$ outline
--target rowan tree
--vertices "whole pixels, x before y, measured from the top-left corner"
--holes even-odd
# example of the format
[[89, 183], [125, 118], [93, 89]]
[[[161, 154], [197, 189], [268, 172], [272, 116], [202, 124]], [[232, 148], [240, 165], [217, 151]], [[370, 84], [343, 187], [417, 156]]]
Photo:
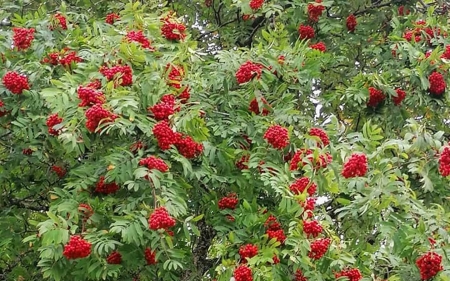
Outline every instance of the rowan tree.
[[449, 280], [449, 191], [450, 162], [448, 93], [450, 48], [448, 21], [449, 1], [356, 0], [306, 1], [299, 0], [113, 1], [68, 1], [1, 1], [0, 58], [0, 207], [0, 280], [194, 280], [243, 281], [276, 280]]

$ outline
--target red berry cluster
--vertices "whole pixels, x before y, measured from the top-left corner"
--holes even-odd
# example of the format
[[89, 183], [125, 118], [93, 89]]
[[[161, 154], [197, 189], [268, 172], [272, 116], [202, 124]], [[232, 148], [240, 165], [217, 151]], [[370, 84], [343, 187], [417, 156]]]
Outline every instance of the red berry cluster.
[[117, 251], [113, 251], [107, 258], [106, 260], [108, 264], [121, 264], [122, 260], [122, 258], [121, 254]]
[[[440, 58], [450, 60], [450, 45], [447, 45], [445, 48], [445, 50], [443, 54], [442, 54]], [[427, 51], [427, 53], [430, 52], [431, 54], [432, 50], [428, 50], [430, 51]]]
[[90, 255], [91, 251], [91, 243], [83, 239], [79, 236], [71, 236], [69, 242], [64, 247], [63, 255], [68, 259], [73, 259], [84, 258]]
[[163, 173], [168, 171], [169, 169], [168, 165], [161, 159], [155, 156], [150, 156], [146, 158], [140, 160], [139, 163], [140, 166], [144, 166], [146, 167], [150, 170], [154, 169], [158, 170]]
[[51, 168], [53, 172], [55, 172], [58, 176], [59, 178], [63, 178], [65, 176], [66, 172], [66, 170], [62, 167], [54, 165]]
[[310, 197], [305, 200], [307, 201], [301, 202], [300, 201], [300, 205], [304, 210], [302, 214], [302, 217], [305, 213], [307, 218], [312, 218], [313, 216], [313, 212], [315, 208], [316, 198]]
[[282, 244], [283, 244], [286, 239], [286, 237], [283, 229], [273, 230], [267, 229], [266, 232], [269, 238], [269, 240], [275, 239]]
[[49, 116], [46, 121], [46, 124], [48, 128], [48, 133], [51, 135], [57, 136], [61, 133], [61, 129], [63, 128], [55, 129], [53, 127], [63, 122], [63, 118], [59, 117], [60, 116], [56, 113]]
[[115, 182], [109, 183], [105, 183], [105, 177], [103, 176], [102, 175], [99, 179], [99, 180], [96, 185], [95, 192], [98, 193], [107, 194], [111, 194], [116, 192], [119, 190], [119, 186]]
[[233, 276], [235, 280], [236, 281], [253, 281], [252, 270], [248, 267], [245, 265], [241, 265], [235, 269], [234, 272]]
[[310, 253], [309, 251], [308, 256], [309, 257], [312, 259], [317, 260], [323, 257], [328, 250], [329, 246], [330, 246], [331, 240], [328, 238], [319, 238], [312, 242], [311, 243], [310, 247], [311, 247]]
[[410, 14], [410, 10], [408, 9], [407, 8], [405, 12], [405, 8], [403, 5], [398, 7], [398, 12], [399, 16], [403, 16], [408, 15]]
[[120, 16], [116, 13], [109, 13], [111, 14], [107, 14], [106, 17], [105, 22], [112, 25], [115, 22], [119, 20], [120, 20]]
[[151, 42], [150, 41], [143, 33], [144, 32], [140, 30], [138, 31], [129, 31], [126, 36], [126, 40], [129, 42], [135, 42], [139, 43], [142, 47], [142, 48], [151, 50], [152, 51], [156, 50], [151, 46]]
[[161, 150], [165, 150], [169, 149], [172, 145], [178, 142], [182, 135], [181, 133], [174, 132], [167, 121], [162, 121], [154, 125], [152, 132], [156, 139], [157, 139], [158, 145]]
[[59, 56], [60, 56], [59, 52], [51, 52], [53, 53], [49, 53], [44, 59], [42, 59], [41, 63], [48, 63], [54, 65], [58, 65], [59, 63]]
[[[58, 13], [54, 15], [54, 19], [56, 20], [58, 24], [63, 30], [67, 30], [67, 21], [65, 16], [59, 13]], [[54, 30], [56, 28], [52, 25], [50, 28], [50, 30]]]
[[101, 124], [113, 122], [118, 116], [115, 114], [104, 108], [103, 108], [101, 104], [95, 104], [85, 112], [85, 115], [87, 119], [86, 124], [87, 129], [91, 132], [95, 132], [98, 126]]
[[280, 150], [286, 147], [289, 143], [289, 136], [287, 128], [285, 128], [279, 125], [271, 125], [266, 131], [263, 137], [270, 144], [276, 149]]
[[78, 56], [76, 52], [74, 51], [72, 51], [67, 53], [63, 52], [62, 54], [64, 55], [59, 59], [59, 63], [63, 66], [66, 67], [70, 67], [72, 64], [73, 63], [75, 64], [79, 62], [82, 62], [82, 58]]
[[348, 16], [346, 20], [346, 26], [348, 30], [348, 31], [353, 32], [355, 31], [357, 25], [356, 16], [352, 14]]
[[24, 149], [22, 151], [23, 156], [24, 155], [28, 155], [26, 156], [32, 155], [33, 151], [32, 149], [28, 148]]
[[299, 269], [297, 269], [295, 273], [294, 278], [295, 278], [294, 281], [307, 281], [307, 278], [304, 276], [303, 272]]
[[445, 146], [439, 158], [439, 172], [442, 176], [446, 177], [450, 175], [450, 148], [449, 146]]
[[10, 91], [14, 94], [22, 94], [23, 90], [29, 90], [30, 88], [29, 84], [28, 83], [28, 78], [25, 76], [13, 71], [8, 71], [4, 76], [2, 80], [3, 85]]
[[20, 51], [28, 49], [31, 45], [32, 42], [34, 38], [35, 29], [33, 28], [28, 29], [26, 28], [21, 28], [15, 27], [12, 29], [13, 33], [13, 43], [14, 47], [18, 49]]
[[187, 103], [190, 97], [189, 87], [187, 87], [181, 92], [182, 93], [178, 95], [178, 98], [182, 104], [183, 104]]
[[166, 71], [168, 71], [168, 80], [169, 80], [167, 84], [177, 89], [180, 89], [181, 87], [181, 82], [183, 78], [184, 74], [184, 71], [182, 67], [181, 66], [177, 66], [169, 63], [166, 66]]
[[112, 80], [116, 77], [118, 77], [120, 82], [116, 81], [115, 86], [121, 85], [122, 86], [128, 86], [132, 84], [133, 83], [132, 74], [132, 69], [130, 66], [126, 65], [117, 65], [109, 68], [105, 66], [104, 66], [100, 68], [100, 73], [106, 77], [108, 81]]
[[326, 50], [326, 45], [322, 42], [318, 42], [320, 43], [312, 44], [309, 46], [312, 50], [313, 49], [318, 50], [322, 52], [325, 52]]
[[419, 269], [422, 281], [423, 280], [427, 280], [431, 279], [438, 274], [438, 272], [443, 270], [443, 267], [441, 263], [442, 261], [442, 256], [436, 253], [432, 252], [428, 252], [416, 259], [416, 264]]
[[298, 29], [298, 32], [301, 40], [307, 39], [311, 39], [315, 37], [315, 32], [314, 28], [308, 25], [305, 25], [301, 24]]
[[235, 166], [236, 164], [236, 166], [239, 170], [243, 170], [248, 169], [248, 163], [250, 156], [248, 155], [244, 155], [236, 162]]
[[312, 136], [316, 136], [320, 139], [323, 146], [327, 146], [330, 142], [327, 133], [323, 130], [319, 128], [311, 128], [309, 131], [309, 135]]
[[78, 210], [84, 218], [86, 220], [90, 218], [93, 214], [94, 213], [92, 207], [89, 205], [84, 203], [80, 203], [78, 207]]
[[174, 41], [178, 41], [183, 40], [186, 36], [185, 32], [187, 27], [183, 24], [174, 22], [172, 19], [166, 19], [163, 24], [161, 28], [161, 32], [162, 36], [166, 38], [168, 40]]
[[323, 229], [323, 228], [317, 220], [313, 220], [311, 221], [303, 221], [303, 230], [305, 234], [306, 234], [308, 238], [312, 237], [316, 238], [318, 235], [322, 233]]
[[353, 153], [344, 165], [342, 172], [342, 175], [346, 178], [361, 177], [365, 176], [368, 170], [368, 162], [367, 157], [365, 154], [359, 153]]
[[190, 159], [194, 158], [198, 156], [202, 153], [204, 148], [203, 144], [195, 142], [190, 136], [184, 136], [184, 137], [178, 140], [175, 144], [176, 148], [177, 148], [178, 152], [186, 158]]
[[3, 108], [5, 105], [3, 101], [1, 99], [0, 102], [0, 117], [2, 117], [6, 115], [7, 113], [8, 115], [8, 111]]
[[446, 84], [446, 83], [442, 74], [437, 72], [433, 72], [429, 77], [428, 79], [430, 84], [430, 86], [429, 90], [431, 94], [439, 96], [443, 94], [445, 92]]
[[150, 248], [146, 248], [144, 252], [146, 263], [147, 261], [147, 265], [153, 265], [157, 263], [156, 258], [156, 252], [151, 250]]
[[264, 222], [264, 227], [268, 228], [270, 230], [277, 230], [281, 229], [281, 225], [278, 221], [276, 217], [271, 214], [267, 219], [265, 223]]
[[328, 164], [332, 162], [333, 158], [332, 158], [331, 154], [327, 153], [318, 155], [318, 158], [316, 159], [312, 150], [308, 149], [301, 149], [297, 151], [296, 151], [293, 157], [292, 158], [290, 165], [290, 170], [293, 171], [297, 170], [300, 168], [299, 166], [300, 162], [302, 163], [301, 167], [306, 166], [310, 161], [313, 165], [313, 169], [325, 168], [329, 165]]
[[155, 119], [159, 121], [162, 120], [168, 120], [170, 115], [171, 115], [175, 113], [175, 111], [179, 111], [179, 107], [175, 107], [176, 101], [175, 96], [170, 94], [166, 95], [164, 95], [161, 99], [161, 101], [153, 106], [148, 108], [147, 110], [152, 112]]
[[406, 96], [406, 92], [400, 89], [396, 89], [397, 97], [392, 97], [392, 99], [395, 105], [400, 105], [400, 103], [404, 100]]
[[309, 178], [305, 177], [301, 177], [303, 178], [298, 179], [293, 183], [290, 186], [290, 190], [296, 195], [303, 193], [306, 189], [309, 196], [313, 196], [317, 189], [317, 185], [315, 183], [311, 182]]
[[335, 273], [335, 278], [337, 279], [341, 277], [346, 277], [350, 280], [348, 281], [358, 281], [362, 279], [362, 276], [359, 270], [360, 269], [353, 268], [355, 269], [347, 269], [343, 270], [340, 272]]
[[249, 107], [249, 111], [254, 113], [257, 115], [261, 114], [261, 115], [265, 116], [269, 114], [269, 111], [268, 106], [270, 109], [270, 106], [265, 98], [262, 97], [260, 100], [263, 105], [262, 108], [262, 112], [260, 109], [258, 102], [259, 101], [255, 98], [251, 101]]
[[316, 3], [309, 3], [308, 6], [308, 11], [309, 19], [313, 22], [317, 22], [319, 18], [322, 14], [325, 9], [325, 7], [319, 3], [322, 3], [322, 0], [315, 0]]
[[427, 24], [425, 20], [420, 20], [415, 23], [416, 27], [412, 30], [407, 30], [403, 36], [406, 40], [410, 42], [414, 39], [415, 42], [420, 42], [424, 36], [428, 43], [430, 43], [430, 40], [436, 36], [434, 35], [440, 35], [441, 32], [439, 28], [435, 28], [425, 27], [426, 23]]
[[257, 10], [261, 8], [264, 3], [264, 0], [251, 0], [249, 4], [250, 8], [253, 10]]
[[261, 64], [248, 61], [243, 64], [240, 67], [235, 74], [236, 79], [238, 83], [238, 84], [242, 84], [248, 82], [254, 78], [255, 77], [260, 78], [262, 73], [263, 66]]
[[369, 99], [367, 103], [368, 106], [373, 107], [377, 107], [380, 103], [384, 101], [385, 97], [385, 96], [382, 91], [377, 89], [373, 87], [369, 87]]
[[281, 263], [280, 262], [280, 260], [277, 255], [274, 255], [272, 259], [272, 263], [275, 264]]
[[150, 229], [154, 230], [163, 229], [167, 229], [173, 227], [176, 223], [175, 219], [172, 218], [168, 212], [165, 207], [159, 207], [154, 210], [154, 211], [150, 216], [148, 220], [149, 226]]
[[241, 262], [243, 263], [247, 263], [247, 259], [245, 258], [251, 258], [257, 255], [258, 253], [258, 247], [255, 245], [251, 244], [247, 244], [240, 247], [239, 252], [241, 258]]
[[102, 91], [97, 91], [95, 88], [86, 86], [87, 87], [81, 86], [77, 89], [78, 98], [82, 101], [78, 104], [79, 107], [92, 106], [96, 104], [100, 105], [104, 103], [106, 99]]
[[239, 200], [236, 193], [230, 193], [225, 197], [221, 198], [218, 202], [218, 205], [219, 209], [223, 210], [224, 209], [229, 209], [234, 210], [236, 207], [239, 201]]

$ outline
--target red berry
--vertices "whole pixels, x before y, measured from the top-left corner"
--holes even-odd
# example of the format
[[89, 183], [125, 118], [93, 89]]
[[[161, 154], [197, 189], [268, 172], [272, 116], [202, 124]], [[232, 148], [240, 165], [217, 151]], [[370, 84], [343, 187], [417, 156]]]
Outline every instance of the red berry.
[[174, 22], [174, 20], [172, 19], [166, 19], [163, 24], [161, 28], [161, 32], [162, 36], [168, 40], [174, 41], [178, 41], [183, 40], [186, 36], [185, 32], [187, 27], [183, 24]]
[[406, 92], [400, 89], [396, 89], [397, 97], [392, 97], [392, 99], [395, 105], [399, 105], [404, 99], [406, 96]]
[[166, 150], [176, 143], [178, 143], [182, 136], [180, 133], [176, 133], [170, 128], [169, 123], [165, 121], [161, 121], [154, 126], [152, 130], [153, 134], [157, 140], [159, 148], [162, 150]]
[[429, 90], [431, 94], [439, 96], [443, 94], [445, 91], [446, 87], [446, 83], [442, 74], [437, 72], [433, 72], [429, 77], [429, 80], [430, 86]]
[[137, 153], [138, 151], [142, 149], [146, 149], [147, 148], [145, 144], [141, 141], [138, 141], [134, 143], [130, 146], [130, 151], [133, 153]]
[[235, 166], [236, 164], [236, 166], [239, 170], [243, 170], [248, 169], [248, 163], [250, 156], [248, 155], [244, 155], [236, 162]]
[[146, 158], [140, 160], [139, 163], [140, 166], [144, 166], [148, 168], [150, 170], [154, 169], [158, 170], [163, 173], [168, 171], [169, 169], [168, 165], [161, 159], [155, 156], [150, 156]]
[[284, 244], [284, 242], [286, 239], [286, 237], [284, 233], [283, 229], [273, 230], [267, 229], [266, 232], [269, 238], [269, 240], [275, 239], [282, 244]]
[[233, 274], [235, 281], [253, 281], [252, 272], [252, 270], [248, 267], [244, 265], [241, 265], [235, 269]]
[[178, 95], [178, 98], [182, 104], [183, 104], [187, 103], [190, 98], [190, 96], [189, 87], [186, 87], [181, 94]]
[[322, 233], [323, 229], [319, 222], [315, 220], [311, 220], [313, 221], [303, 221], [303, 230], [305, 234], [306, 234], [308, 238], [312, 237], [316, 238], [318, 235]]
[[48, 128], [48, 133], [51, 135], [58, 136], [61, 132], [62, 128], [54, 129], [55, 126], [58, 125], [63, 122], [63, 118], [59, 117], [57, 113], [54, 114], [49, 116], [46, 121], [46, 124]]
[[450, 175], [450, 147], [448, 146], [447, 146], [443, 148], [443, 150], [440, 155], [439, 160], [439, 172], [442, 176], [446, 177]]
[[14, 94], [22, 94], [23, 90], [29, 90], [30, 88], [29, 84], [28, 83], [28, 78], [24, 75], [20, 75], [19, 73], [12, 71], [8, 71], [4, 76], [2, 80], [3, 85], [10, 91]]
[[[61, 14], [58, 13], [53, 16], [56, 21], [61, 28], [61, 29], [66, 30], [67, 30], [67, 22], [66, 17]], [[52, 25], [50, 28], [50, 30], [54, 30], [55, 27]]]
[[346, 20], [346, 24], [348, 31], [353, 32], [355, 31], [357, 24], [356, 17], [352, 14], [348, 16]]
[[106, 16], [105, 22], [112, 25], [115, 22], [119, 20], [120, 20], [120, 16], [116, 13], [111, 13]]
[[71, 51], [59, 59], [59, 63], [63, 66], [66, 67], [70, 67], [72, 64], [73, 63], [75, 64], [79, 62], [80, 62], [84, 61], [78, 56], [77, 55], [75, 51]]
[[251, 0], [249, 4], [251, 9], [253, 10], [257, 10], [261, 8], [264, 3], [264, 0]]
[[298, 179], [293, 183], [290, 186], [290, 190], [296, 195], [303, 193], [306, 189], [309, 196], [313, 196], [317, 188], [317, 185], [310, 181], [310, 179], [306, 177], [301, 177], [303, 178]]
[[159, 121], [164, 120], [168, 120], [170, 116], [176, 112], [177, 111], [179, 111], [179, 107], [177, 108], [175, 107], [176, 99], [175, 101], [175, 96], [170, 94], [162, 97], [160, 102], [151, 107], [150, 106], [147, 110], [152, 112], [155, 119]]
[[276, 149], [280, 150], [286, 147], [289, 143], [289, 137], [288, 130], [285, 128], [279, 125], [272, 125], [272, 126], [268, 128], [263, 137], [270, 144]]
[[117, 65], [109, 68], [105, 66], [104, 66], [100, 68], [100, 73], [106, 77], [108, 81], [112, 81], [113, 80], [115, 81], [114, 85], [116, 86], [120, 85], [123, 86], [127, 86], [132, 85], [133, 81], [132, 73], [132, 69], [130, 66], [126, 65], [122, 66], [123, 65]]
[[113, 251], [107, 258], [106, 260], [108, 264], [121, 264], [122, 261], [122, 257], [120, 253], [116, 251]]
[[316, 198], [311, 197], [307, 198], [305, 202], [300, 202], [300, 205], [304, 210], [302, 214], [302, 217], [305, 213], [307, 218], [311, 218], [313, 217], [313, 213], [315, 206]]
[[95, 192], [98, 193], [107, 194], [111, 194], [116, 192], [119, 190], [119, 186], [115, 182], [109, 183], [105, 183], [105, 177], [103, 176], [102, 175], [99, 179], [99, 180], [96, 185]]
[[156, 252], [151, 250], [150, 248], [146, 248], [144, 252], [146, 263], [147, 261], [147, 265], [153, 265], [157, 263], [156, 258]]
[[326, 146], [330, 143], [329, 140], [328, 136], [325, 131], [319, 128], [311, 128], [309, 131], [309, 135], [311, 136], [315, 136], [319, 138], [321, 142], [322, 146], [321, 144], [320, 147], [325, 146]]
[[191, 159], [196, 157], [200, 155], [203, 151], [203, 144], [195, 142], [190, 136], [184, 136], [183, 138], [179, 138], [175, 145], [179, 153], [185, 157], [189, 159]]
[[261, 115], [265, 116], [269, 114], [269, 110], [270, 106], [265, 98], [262, 97], [259, 101], [260, 101], [262, 105], [261, 110], [260, 109], [257, 98], [255, 98], [251, 101], [249, 106], [249, 110], [257, 115], [261, 114]]
[[181, 87], [181, 82], [184, 76], [184, 70], [181, 66], [177, 66], [169, 63], [166, 66], [166, 71], [168, 71], [168, 77], [167, 77], [169, 81], [167, 83], [168, 85], [178, 89], [182, 88]]
[[59, 178], [63, 178], [65, 176], [66, 172], [67, 171], [63, 168], [59, 166], [54, 165], [50, 168], [58, 175]]
[[290, 170], [293, 171], [297, 170], [302, 167], [308, 164], [309, 162], [313, 164], [313, 169], [325, 168], [327, 167], [329, 163], [331, 163], [333, 159], [331, 155], [328, 153], [318, 155], [318, 158], [314, 158], [314, 152], [308, 149], [301, 149], [297, 151], [296, 151], [292, 158], [290, 165]]
[[49, 53], [45, 58], [41, 60], [41, 63], [48, 63], [54, 65], [58, 65], [59, 63], [60, 56], [59, 52], [51, 52], [53, 53]]
[[398, 12], [399, 16], [403, 16], [408, 15], [410, 14], [410, 10], [408, 8], [405, 12], [405, 8], [403, 5], [398, 7]]
[[[442, 54], [440, 58], [450, 60], [450, 45], [447, 45], [445, 48], [445, 50], [443, 54]], [[432, 50], [429, 50], [429, 51], [431, 55]]]
[[155, 50], [154, 47], [151, 46], [151, 42], [150, 41], [143, 33], [144, 32], [140, 30], [138, 31], [129, 31], [126, 36], [126, 40], [129, 42], [136, 42], [140, 44], [144, 49], [150, 49], [148, 50], [153, 51]]
[[264, 222], [264, 227], [268, 228], [269, 230], [273, 230], [273, 231], [282, 229], [281, 228], [281, 224], [278, 221], [276, 217], [271, 214], [267, 219], [265, 223]]
[[326, 50], [326, 45], [322, 42], [318, 42], [320, 43], [312, 44], [311, 43], [310, 48], [313, 49], [318, 50], [322, 52], [325, 52]]
[[362, 276], [359, 270], [359, 269], [354, 268], [356, 269], [347, 269], [340, 271], [342, 272], [335, 273], [335, 278], [337, 279], [341, 277], [347, 277], [349, 281], [358, 281], [362, 279]]
[[101, 104], [95, 104], [85, 112], [85, 115], [87, 119], [86, 124], [87, 129], [91, 132], [95, 132], [99, 125], [104, 124], [106, 124], [114, 121], [118, 116], [107, 110], [103, 108]]
[[368, 106], [373, 107], [377, 107], [385, 98], [385, 96], [382, 91], [377, 89], [373, 87], [370, 87], [369, 90], [369, 99], [367, 103]]
[[322, 14], [325, 9], [325, 7], [319, 3], [322, 3], [322, 0], [315, 0], [316, 3], [309, 3], [308, 6], [308, 11], [309, 19], [313, 22], [317, 22], [319, 18]]
[[272, 259], [272, 263], [275, 264], [281, 263], [280, 262], [280, 260], [277, 255], [274, 255]]
[[148, 220], [149, 226], [150, 229], [154, 230], [163, 229], [167, 229], [172, 227], [175, 226], [176, 222], [169, 214], [165, 207], [159, 207], [154, 210], [154, 211], [150, 216]]
[[301, 24], [298, 29], [299, 35], [301, 40], [306, 39], [311, 39], [315, 37], [315, 32], [313, 27], [307, 25], [303, 25]]
[[240, 247], [239, 252], [241, 259], [242, 263], [247, 263], [247, 259], [245, 258], [251, 258], [257, 255], [258, 253], [258, 247], [255, 245], [251, 244], [247, 244], [245, 245]]
[[22, 151], [23, 155], [28, 155], [26, 156], [32, 155], [33, 151], [32, 149], [28, 148], [27, 149], [23, 149]]
[[353, 153], [344, 165], [342, 172], [342, 175], [346, 178], [361, 177], [365, 176], [368, 170], [368, 165], [367, 160], [368, 162], [366, 155], [361, 153]]
[[63, 255], [68, 259], [73, 259], [84, 258], [90, 255], [91, 251], [91, 243], [83, 239], [79, 236], [71, 236], [69, 242], [64, 247]]
[[238, 83], [238, 84], [242, 84], [248, 82], [254, 78], [255, 77], [260, 78], [261, 76], [262, 71], [263, 67], [261, 64], [248, 61], [243, 64], [240, 67], [235, 74], [236, 79]]
[[237, 194], [233, 193], [231, 193], [227, 195], [228, 196], [222, 198], [218, 201], [218, 205], [219, 209], [223, 210], [224, 209], [229, 209], [234, 210], [236, 207], [239, 201], [238, 197], [237, 199]]
[[295, 278], [294, 281], [307, 281], [307, 279], [303, 274], [303, 272], [299, 269], [297, 269], [295, 273], [294, 278]]
[[80, 107], [91, 106], [96, 104], [100, 104], [100, 105], [104, 103], [106, 99], [103, 93], [103, 92], [95, 90], [95, 88], [86, 86], [86, 87], [81, 86], [77, 89], [78, 97], [81, 101], [78, 105]]
[[20, 51], [28, 49], [31, 45], [32, 42], [34, 38], [35, 29], [33, 28], [28, 29], [24, 28], [19, 28], [15, 27], [12, 29], [13, 33], [13, 43], [14, 47], [18, 49]]
[[317, 260], [323, 257], [328, 250], [328, 249], [330, 246], [331, 241], [330, 238], [320, 238], [311, 242], [311, 250], [308, 254], [308, 258], [309, 257], [314, 260]]

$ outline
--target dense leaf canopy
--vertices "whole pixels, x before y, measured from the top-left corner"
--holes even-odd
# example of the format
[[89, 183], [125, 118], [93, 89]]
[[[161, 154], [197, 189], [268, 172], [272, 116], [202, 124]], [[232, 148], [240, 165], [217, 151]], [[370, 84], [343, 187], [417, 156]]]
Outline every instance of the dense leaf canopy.
[[277, 280], [450, 280], [449, 237], [450, 212], [448, 179], [450, 172], [448, 70], [450, 66], [449, 1], [355, 0], [283, 0], [127, 1], [123, 0], [19, 1], [0, 0], [0, 225], [0, 280], [211, 280], [226, 281]]

